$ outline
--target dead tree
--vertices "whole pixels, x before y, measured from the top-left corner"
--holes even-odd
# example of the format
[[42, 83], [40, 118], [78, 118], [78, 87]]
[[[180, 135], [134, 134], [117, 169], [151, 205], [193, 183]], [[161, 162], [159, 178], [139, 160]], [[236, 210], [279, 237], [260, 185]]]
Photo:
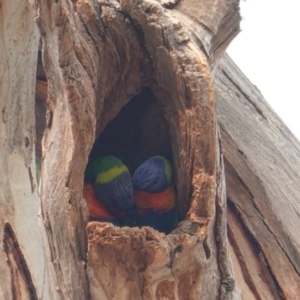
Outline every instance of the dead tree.
[[[0, 46], [3, 58], [0, 64], [2, 73], [1, 88], [2, 119], [1, 126], [1, 162], [2, 166], [0, 227], [4, 235], [0, 260], [0, 299], [296, 299], [300, 296], [299, 278], [299, 205], [300, 193], [298, 187], [300, 165], [299, 154], [300, 146], [256, 90], [226, 56], [219, 62], [227, 46], [239, 31], [239, 14], [238, 1], [148, 0], [77, 0], [39, 0], [35, 3], [3, 0], [0, 7], [3, 23]], [[171, 234], [166, 235], [148, 227], [117, 227], [106, 223], [88, 222], [87, 208], [82, 198], [83, 174], [89, 158], [107, 152], [116, 153], [133, 168], [150, 155], [162, 154], [171, 159], [176, 167], [176, 190], [181, 223]], [[42, 160], [41, 186], [39, 196], [35, 174], [34, 156]]]
[[299, 221], [299, 203], [300, 199], [299, 178], [300, 162], [299, 158], [300, 148], [299, 142], [286, 127], [263, 98], [258, 89], [254, 87], [226, 55], [219, 66], [215, 79], [216, 101], [218, 120], [220, 126], [225, 160], [227, 198], [228, 208], [228, 233], [231, 246], [230, 256], [234, 263], [235, 277], [245, 299], [300, 299], [300, 289], [299, 278], [300, 270], [300, 258], [299, 245], [300, 241], [298, 231]]

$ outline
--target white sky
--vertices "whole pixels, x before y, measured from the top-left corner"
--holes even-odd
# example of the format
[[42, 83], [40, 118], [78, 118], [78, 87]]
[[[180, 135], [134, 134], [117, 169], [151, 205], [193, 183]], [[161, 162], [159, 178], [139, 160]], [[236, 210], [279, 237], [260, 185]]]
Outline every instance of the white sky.
[[242, 30], [229, 47], [228, 53], [251, 82], [259, 88], [265, 98], [285, 123], [300, 141], [300, 30], [300, 0], [288, 0], [284, 1], [276, 0], [249, 0], [245, 1], [241, 0], [241, 13], [243, 19], [241, 25]]

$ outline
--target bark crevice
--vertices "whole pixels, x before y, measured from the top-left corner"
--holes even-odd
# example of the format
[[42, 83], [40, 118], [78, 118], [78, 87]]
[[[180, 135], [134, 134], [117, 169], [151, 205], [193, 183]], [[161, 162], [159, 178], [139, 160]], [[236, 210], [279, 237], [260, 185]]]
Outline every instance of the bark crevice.
[[4, 228], [3, 239], [3, 249], [6, 255], [7, 261], [11, 274], [11, 288], [14, 300], [21, 300], [25, 299], [36, 300], [38, 299], [37, 295], [36, 290], [33, 283], [30, 272], [24, 257], [15, 234], [10, 224], [6, 223]]
[[[268, 281], [268, 285], [271, 289], [276, 300], [277, 299], [283, 299], [283, 294], [275, 276], [273, 274], [272, 269], [268, 262], [259, 242], [255, 237], [255, 234], [251, 233], [249, 229], [245, 224], [238, 210], [232, 202], [228, 198], [227, 200], [229, 209], [231, 210], [237, 219], [247, 237], [247, 239], [251, 244], [256, 253], [256, 255], [260, 261], [261, 270], [263, 273], [266, 281]], [[246, 271], [247, 267], [246, 266], [243, 270], [247, 272], [244, 277], [248, 282], [251, 273]], [[229, 229], [229, 238], [234, 245], [234, 234], [233, 236]], [[254, 284], [250, 280], [252, 288], [256, 289]], [[260, 297], [256, 290], [256, 295], [260, 298]], [[238, 245], [234, 248], [237, 249]], [[242, 262], [241, 260], [241, 264], [243, 264]]]

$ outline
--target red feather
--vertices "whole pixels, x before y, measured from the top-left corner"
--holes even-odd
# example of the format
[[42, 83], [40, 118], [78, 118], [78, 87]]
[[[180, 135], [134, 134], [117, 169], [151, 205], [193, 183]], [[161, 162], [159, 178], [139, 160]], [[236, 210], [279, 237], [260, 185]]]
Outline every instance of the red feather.
[[159, 193], [150, 193], [140, 190], [134, 190], [134, 200], [136, 205], [138, 209], [141, 213], [144, 211], [150, 210], [157, 211], [160, 213], [164, 213], [174, 208], [175, 206], [175, 193], [173, 185], [165, 190]]
[[83, 197], [85, 200], [87, 204], [89, 212], [90, 218], [91, 219], [98, 219], [112, 221], [113, 219], [112, 215], [109, 213], [105, 205], [96, 197], [95, 190], [94, 186], [92, 184], [88, 184], [84, 186], [83, 191]]

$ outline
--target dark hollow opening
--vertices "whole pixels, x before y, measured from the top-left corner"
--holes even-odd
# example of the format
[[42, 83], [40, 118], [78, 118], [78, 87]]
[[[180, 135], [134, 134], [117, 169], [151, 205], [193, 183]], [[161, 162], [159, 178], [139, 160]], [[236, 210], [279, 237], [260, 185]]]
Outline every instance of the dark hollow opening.
[[42, 148], [42, 139], [46, 126], [47, 95], [48, 91], [48, 86], [45, 72], [43, 67], [41, 51], [38, 52], [37, 65], [36, 81], [35, 100], [35, 125], [36, 129], [35, 148], [36, 177], [37, 181], [38, 189], [39, 191], [39, 185], [41, 173]]
[[35, 154], [36, 158], [41, 159], [42, 155], [42, 139], [46, 126], [46, 112], [47, 90], [47, 81], [45, 72], [43, 67], [41, 53], [39, 50], [38, 55], [37, 67], [36, 80], [35, 103], [35, 119], [36, 133]]
[[160, 155], [166, 157], [172, 164], [172, 155], [171, 142], [168, 124], [163, 114], [160, 102], [155, 97], [149, 88], [144, 88], [138, 95], [134, 96], [130, 102], [121, 109], [119, 113], [112, 121], [108, 123], [106, 127], [95, 142], [89, 157], [89, 163], [101, 156], [108, 155], [115, 156], [123, 161], [132, 173], [143, 162], [147, 159], [153, 156]]
[[[164, 116], [161, 104], [155, 97], [149, 88], [144, 88], [140, 93], [132, 98], [129, 103], [124, 106], [113, 120], [109, 122], [96, 140], [89, 156], [89, 164], [101, 157], [111, 155], [119, 159], [126, 165], [129, 170], [131, 177], [139, 166], [149, 158], [155, 156], [164, 156], [173, 166], [171, 140], [169, 132], [169, 126]], [[169, 167], [165, 162], [162, 172], [161, 165], [161, 159], [159, 159], [160, 168], [156, 165], [147, 166], [143, 165], [143, 170], [146, 174], [136, 177], [132, 177], [134, 203], [132, 207], [128, 204], [131, 211], [122, 215], [121, 219], [117, 219], [116, 225], [137, 226], [151, 226], [156, 229], [163, 232], [168, 233], [177, 225], [178, 219], [178, 215], [176, 205], [176, 198], [174, 190], [174, 175], [169, 177]], [[130, 196], [120, 196], [119, 191], [123, 193], [124, 186], [128, 187], [128, 183], [111, 187], [117, 179], [105, 183], [100, 181], [95, 186], [96, 192], [100, 200], [99, 194], [103, 192], [102, 196], [109, 198], [105, 204], [114, 206], [113, 210], [108, 208], [109, 211], [112, 215], [117, 217], [117, 213], [112, 212], [117, 210], [125, 203], [130, 203]], [[136, 180], [141, 183], [140, 188], [135, 189], [134, 183]], [[122, 201], [123, 204], [115, 204], [116, 199], [127, 199]], [[97, 217], [91, 216], [91, 220], [97, 220]], [[107, 196], [109, 192], [112, 196]], [[141, 187], [145, 185], [145, 189]]]

